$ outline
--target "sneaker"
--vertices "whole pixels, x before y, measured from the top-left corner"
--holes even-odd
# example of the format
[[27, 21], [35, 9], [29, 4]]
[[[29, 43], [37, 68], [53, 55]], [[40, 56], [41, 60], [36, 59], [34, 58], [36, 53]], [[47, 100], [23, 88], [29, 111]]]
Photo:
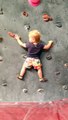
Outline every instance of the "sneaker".
[[42, 82], [46, 82], [49, 81], [45, 78], [40, 78], [39, 81]]
[[17, 77], [19, 80], [23, 80], [23, 77], [19, 75]]

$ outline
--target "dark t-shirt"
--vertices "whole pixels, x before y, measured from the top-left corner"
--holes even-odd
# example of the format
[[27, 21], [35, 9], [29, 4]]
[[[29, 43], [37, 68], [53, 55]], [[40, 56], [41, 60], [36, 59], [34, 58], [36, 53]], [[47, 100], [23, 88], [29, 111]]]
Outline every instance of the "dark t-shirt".
[[40, 58], [40, 56], [44, 46], [43, 42], [42, 44], [41, 42], [36, 45], [35, 45], [32, 43], [28, 42], [27, 44], [26, 42], [26, 46], [28, 50], [27, 56], [29, 57], [36, 58]]

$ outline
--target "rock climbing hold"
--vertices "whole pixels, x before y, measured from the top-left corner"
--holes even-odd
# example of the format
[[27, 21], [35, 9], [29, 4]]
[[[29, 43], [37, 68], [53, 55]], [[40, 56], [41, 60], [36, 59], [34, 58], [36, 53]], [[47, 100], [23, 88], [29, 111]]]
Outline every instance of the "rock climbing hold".
[[51, 60], [52, 58], [52, 56], [50, 54], [46, 56], [47, 61], [48, 60]]
[[0, 11], [0, 15], [4, 14], [3, 13], [3, 8], [1, 8]]
[[36, 91], [39, 92], [43, 92], [44, 90], [45, 89], [40, 88]]
[[28, 15], [29, 14], [25, 11], [24, 10], [22, 14], [27, 17]]
[[25, 93], [29, 92], [28, 91], [28, 90], [24, 88], [23, 91]]
[[64, 67], [68, 67], [68, 63], [66, 63], [65, 62]]
[[[18, 35], [12, 32], [8, 32], [8, 35], [13, 38], [16, 39], [15, 36], [16, 35]], [[21, 39], [20, 35], [19, 38], [20, 39]]]
[[3, 40], [2, 36], [1, 38], [0, 36], [0, 42], [4, 41]]
[[3, 81], [2, 86], [7, 86], [7, 82], [5, 81]]
[[45, 22], [52, 21], [53, 20], [52, 17], [47, 14], [43, 14], [43, 16], [42, 17]]
[[61, 22], [56, 22], [56, 24], [55, 22], [56, 26], [60, 28], [61, 26], [62, 28], [62, 26]]
[[58, 71], [54, 73], [57, 75], [59, 75], [61, 73]]
[[0, 58], [0, 62], [3, 61], [3, 57], [1, 55]]
[[15, 34], [11, 32], [8, 32], [8, 35], [11, 37], [15, 38]]
[[62, 27], [62, 21], [60, 16], [56, 16], [55, 21], [55, 25], [60, 28]]
[[30, 25], [26, 25], [23, 27], [27, 30], [31, 29], [30, 28]]
[[0, 11], [0, 15], [3, 15], [3, 13], [4, 12]]
[[39, 0], [28, 0], [29, 4], [33, 7], [35, 7], [39, 5], [41, 1]]
[[68, 86], [67, 85], [63, 85], [63, 89], [66, 90], [68, 90]]

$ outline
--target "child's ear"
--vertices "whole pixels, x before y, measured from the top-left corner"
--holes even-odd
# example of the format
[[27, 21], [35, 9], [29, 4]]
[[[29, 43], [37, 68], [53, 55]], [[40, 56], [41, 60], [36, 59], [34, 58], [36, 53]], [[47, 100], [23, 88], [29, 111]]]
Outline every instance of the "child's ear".
[[35, 43], [35, 38], [34, 37], [32, 38]]

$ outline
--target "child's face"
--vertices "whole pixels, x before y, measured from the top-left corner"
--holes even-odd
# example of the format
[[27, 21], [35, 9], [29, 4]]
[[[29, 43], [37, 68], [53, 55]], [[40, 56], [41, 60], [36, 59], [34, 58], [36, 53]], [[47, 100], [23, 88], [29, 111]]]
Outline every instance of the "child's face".
[[35, 38], [33, 37], [29, 37], [29, 42], [34, 43], [35, 43]]

